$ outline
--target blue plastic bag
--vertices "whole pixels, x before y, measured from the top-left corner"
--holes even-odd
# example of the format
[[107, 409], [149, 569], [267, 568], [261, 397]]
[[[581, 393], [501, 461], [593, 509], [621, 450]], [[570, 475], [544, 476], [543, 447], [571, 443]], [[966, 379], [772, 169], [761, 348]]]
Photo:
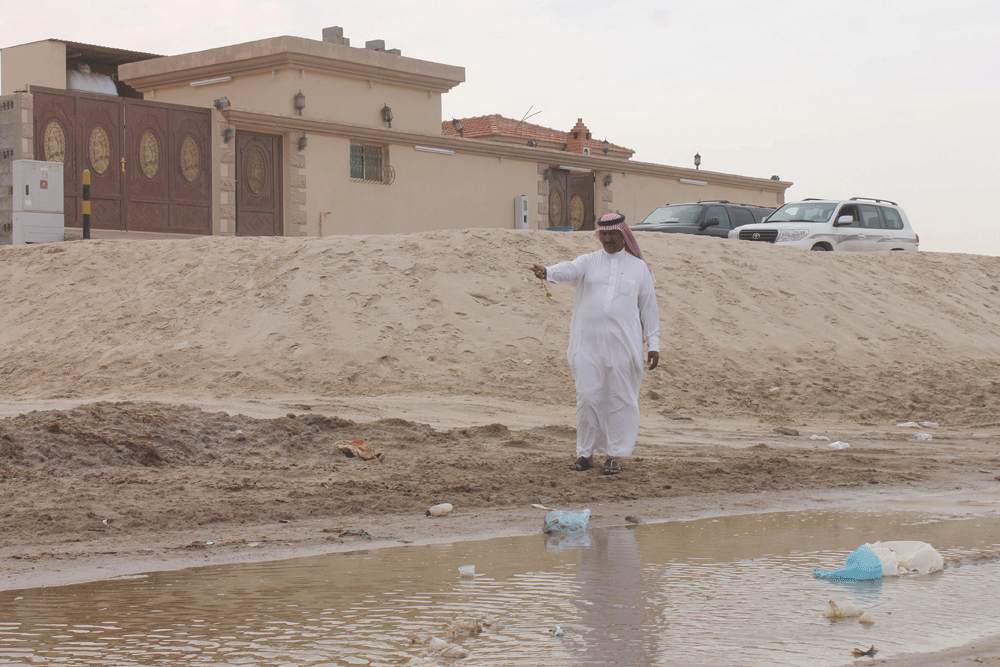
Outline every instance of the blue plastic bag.
[[866, 543], [847, 556], [844, 567], [832, 571], [826, 570], [814, 569], [813, 575], [817, 578], [846, 581], [863, 581], [878, 580], [882, 578], [883, 570], [881, 562], [876, 553]]
[[575, 511], [553, 510], [547, 513], [544, 520], [543, 533], [550, 534], [581, 531], [585, 530], [589, 521], [590, 513], [589, 508], [581, 510]]

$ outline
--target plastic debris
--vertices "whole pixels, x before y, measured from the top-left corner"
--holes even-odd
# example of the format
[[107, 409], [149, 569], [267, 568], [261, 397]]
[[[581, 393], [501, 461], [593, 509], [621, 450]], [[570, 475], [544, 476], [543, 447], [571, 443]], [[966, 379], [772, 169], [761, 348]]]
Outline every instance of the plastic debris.
[[874, 657], [878, 651], [878, 649], [872, 645], [868, 650], [864, 650], [856, 648], [852, 650], [852, 653], [855, 658], [864, 657]]
[[453, 641], [460, 638], [471, 636], [478, 636], [483, 630], [483, 624], [481, 618], [477, 617], [456, 618], [451, 624], [448, 631], [449, 638]]
[[529, 365], [533, 363], [531, 359], [525, 359], [523, 362], [524, 364]]
[[475, 576], [475, 565], [463, 565], [458, 568], [461, 577], [471, 577]]
[[547, 511], [551, 511], [551, 508], [546, 507], [545, 505], [539, 504], [532, 504], [531, 507], [538, 509]]
[[930, 421], [922, 421], [918, 423], [921, 427], [930, 428], [936, 428], [938, 427], [938, 423]]
[[830, 439], [829, 437], [821, 435], [814, 434], [809, 438], [812, 440], [816, 440], [829, 441]]
[[865, 610], [858, 618], [858, 622], [864, 624], [874, 624], [875, 620], [869, 610]]
[[589, 507], [585, 509], [576, 511], [552, 510], [546, 514], [543, 527], [543, 533], [549, 534], [569, 532], [576, 532], [585, 530], [589, 521], [590, 513]]
[[927, 441], [932, 440], [932, 434], [928, 433], [918, 433], [913, 435], [913, 439], [918, 440]]
[[844, 567], [831, 571], [815, 569], [813, 573], [814, 577], [823, 579], [847, 581], [864, 581], [877, 580], [887, 576], [898, 576], [911, 573], [926, 574], [943, 570], [943, 557], [928, 543], [917, 541], [880, 541], [873, 544], [864, 544], [848, 555]]
[[357, 440], [353, 441], [337, 441], [332, 445], [346, 456], [350, 458], [356, 457], [365, 460], [383, 460], [383, 454], [380, 452], [376, 452], [362, 440]]
[[777, 427], [773, 430], [780, 434], [790, 436], [798, 436], [801, 434], [798, 430], [786, 427]]
[[452, 504], [448, 503], [440, 503], [426, 510], [426, 515], [436, 517], [445, 515], [449, 513], [454, 509]]
[[840, 441], [836, 441], [829, 444], [828, 447], [833, 449], [840, 450], [849, 448], [849, 443], [844, 442]]
[[549, 633], [554, 637], [561, 637], [565, 635], [565, 631], [561, 627], [557, 625], [549, 630]]
[[842, 602], [838, 603], [830, 599], [827, 606], [824, 610], [824, 616], [831, 619], [835, 619], [859, 617], [866, 613], [866, 610], [850, 602]]
[[462, 658], [470, 656], [470, 651], [454, 644], [448, 642], [442, 639], [434, 637], [429, 640], [428, 649], [432, 652], [444, 657], [457, 658]]
[[897, 423], [897, 427], [908, 428], [918, 428], [919, 424], [912, 421]]

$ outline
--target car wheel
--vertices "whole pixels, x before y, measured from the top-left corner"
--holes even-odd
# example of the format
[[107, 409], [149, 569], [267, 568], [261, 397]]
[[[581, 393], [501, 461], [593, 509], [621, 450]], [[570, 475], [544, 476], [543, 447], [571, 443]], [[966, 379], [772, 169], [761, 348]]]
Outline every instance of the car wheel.
[[822, 244], [816, 244], [810, 249], [813, 251], [829, 251], [832, 249]]

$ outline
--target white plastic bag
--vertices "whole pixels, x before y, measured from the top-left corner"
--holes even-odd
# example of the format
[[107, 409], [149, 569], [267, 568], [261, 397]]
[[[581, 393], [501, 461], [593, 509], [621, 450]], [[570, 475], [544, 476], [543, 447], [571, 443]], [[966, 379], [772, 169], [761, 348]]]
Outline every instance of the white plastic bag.
[[590, 513], [589, 508], [577, 511], [553, 510], [547, 513], [544, 520], [543, 533], [547, 534], [582, 531], [585, 530], [589, 521]]
[[919, 541], [892, 541], [884, 542], [880, 541], [870, 545], [883, 564], [883, 576], [897, 576], [910, 573], [928, 574], [934, 572], [943, 570], [944, 561], [942, 556], [930, 544]]

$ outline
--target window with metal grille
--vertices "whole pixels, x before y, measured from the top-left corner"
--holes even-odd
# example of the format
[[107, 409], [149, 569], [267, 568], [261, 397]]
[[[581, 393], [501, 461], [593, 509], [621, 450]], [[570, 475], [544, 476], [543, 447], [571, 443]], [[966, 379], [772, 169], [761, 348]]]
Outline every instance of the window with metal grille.
[[350, 176], [354, 180], [377, 183], [385, 183], [389, 182], [387, 175], [389, 171], [388, 166], [388, 152], [386, 147], [381, 145], [356, 143], [352, 142], [350, 146]]

